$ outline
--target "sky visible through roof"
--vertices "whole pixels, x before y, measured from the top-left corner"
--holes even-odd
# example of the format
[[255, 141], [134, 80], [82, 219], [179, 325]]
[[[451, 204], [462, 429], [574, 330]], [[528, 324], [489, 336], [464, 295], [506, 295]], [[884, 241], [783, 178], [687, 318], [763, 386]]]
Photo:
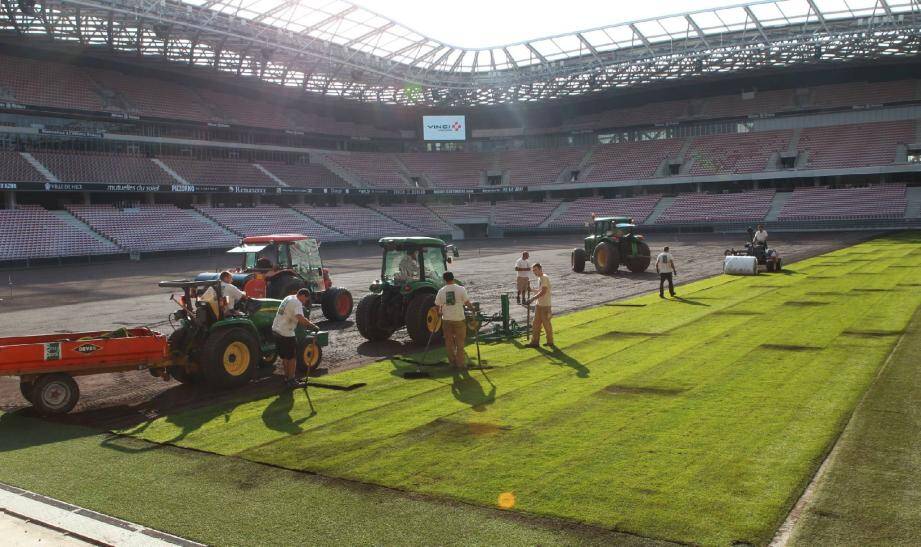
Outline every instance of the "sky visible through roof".
[[456, 46], [471, 48], [482, 48], [620, 23], [699, 10], [741, 4], [742, 0], [467, 0], [461, 2], [429, 0], [351, 0], [357, 4], [385, 16], [431, 38]]

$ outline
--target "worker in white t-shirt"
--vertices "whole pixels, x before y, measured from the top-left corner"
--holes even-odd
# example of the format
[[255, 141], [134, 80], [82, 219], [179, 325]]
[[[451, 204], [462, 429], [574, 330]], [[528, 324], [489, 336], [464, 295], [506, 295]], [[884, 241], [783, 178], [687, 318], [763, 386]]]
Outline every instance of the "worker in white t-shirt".
[[532, 329], [532, 338], [527, 347], [538, 347], [542, 329], [546, 331], [546, 342], [544, 345], [555, 349], [554, 339], [554, 335], [551, 322], [552, 317], [551, 306], [551, 284], [549, 276], [543, 273], [542, 266], [540, 263], [535, 263], [532, 267], [533, 274], [538, 280], [538, 293], [525, 302], [528, 306], [536, 300], [537, 304]]
[[290, 387], [301, 387], [305, 384], [297, 381], [295, 377], [296, 373], [296, 356], [297, 350], [296, 329], [299, 325], [308, 330], [316, 332], [320, 329], [304, 316], [304, 306], [310, 302], [310, 293], [308, 289], [302, 287], [296, 294], [285, 297], [280, 303], [273, 322], [272, 327], [277, 353], [282, 360], [286, 385]]
[[[221, 288], [222, 298], [221, 307], [225, 312], [233, 310], [239, 301], [247, 298], [245, 294], [238, 288], [232, 284], [232, 275], [227, 271], [222, 271], [219, 276], [221, 283]], [[209, 287], [202, 296], [202, 301], [209, 302], [214, 302], [216, 298], [214, 287]]]
[[758, 244], [765, 245], [768, 239], [768, 233], [765, 229], [764, 224], [759, 224], [756, 231], [753, 236], [752, 241], [754, 244]]
[[516, 277], [516, 287], [517, 291], [516, 302], [519, 304], [527, 298], [527, 294], [530, 290], [530, 281], [531, 265], [529, 261], [529, 254], [526, 250], [515, 263]]
[[667, 280], [671, 297], [676, 296], [673, 283], [673, 275], [677, 274], [672, 256], [667, 245], [662, 252], [657, 255], [655, 265], [656, 271], [660, 276], [660, 285], [659, 294], [660, 298], [664, 298], [664, 285]]
[[464, 349], [466, 334], [465, 308], [471, 306], [466, 288], [456, 284], [453, 273], [449, 271], [443, 274], [443, 279], [446, 284], [436, 293], [435, 304], [439, 309], [442, 319], [442, 329], [449, 363], [453, 366], [462, 369], [466, 369], [466, 356]]

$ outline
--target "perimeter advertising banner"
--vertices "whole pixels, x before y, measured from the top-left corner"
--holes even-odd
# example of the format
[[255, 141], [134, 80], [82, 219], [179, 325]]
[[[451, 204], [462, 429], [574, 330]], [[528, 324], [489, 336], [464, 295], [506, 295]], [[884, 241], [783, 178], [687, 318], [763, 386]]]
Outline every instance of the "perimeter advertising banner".
[[423, 116], [423, 139], [426, 141], [462, 141], [466, 140], [466, 129], [465, 116], [461, 115], [442, 115], [440, 116]]

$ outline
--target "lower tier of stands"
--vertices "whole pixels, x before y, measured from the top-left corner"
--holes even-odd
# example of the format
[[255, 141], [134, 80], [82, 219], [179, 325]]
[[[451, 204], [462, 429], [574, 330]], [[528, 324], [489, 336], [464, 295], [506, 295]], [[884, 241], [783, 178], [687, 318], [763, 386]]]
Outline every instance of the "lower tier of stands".
[[687, 193], [679, 195], [669, 207], [656, 219], [656, 223], [663, 224], [680, 224], [687, 223], [753, 221], [764, 219], [769, 211], [775, 193], [774, 189], [748, 192], [721, 194]]
[[13, 261], [113, 254], [121, 252], [115, 244], [95, 238], [90, 231], [70, 224], [53, 213], [37, 206], [24, 206], [17, 209], [0, 209], [0, 261]]
[[569, 203], [565, 211], [549, 222], [549, 227], [573, 227], [582, 226], [591, 221], [593, 215], [598, 216], [625, 216], [633, 218], [637, 224], [642, 224], [652, 213], [661, 196], [657, 195], [651, 195], [631, 198], [612, 199], [598, 198], [581, 198]]
[[778, 218], [785, 221], [865, 219], [892, 219], [904, 217], [907, 205], [907, 194], [905, 185], [881, 185], [859, 188], [837, 189], [822, 187], [796, 189], [783, 207]]

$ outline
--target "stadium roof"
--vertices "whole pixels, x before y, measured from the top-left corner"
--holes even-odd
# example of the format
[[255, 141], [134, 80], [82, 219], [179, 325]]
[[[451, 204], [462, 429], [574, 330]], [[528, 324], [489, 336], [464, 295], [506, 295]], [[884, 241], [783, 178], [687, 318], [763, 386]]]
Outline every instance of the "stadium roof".
[[460, 106], [541, 101], [657, 82], [761, 69], [846, 62], [918, 54], [921, 23], [919, 0], [770, 0], [624, 23], [487, 48], [464, 48], [447, 44], [345, 0], [19, 0], [1, 0], [0, 30], [51, 38], [213, 68], [319, 94], [365, 101], [407, 105]]

